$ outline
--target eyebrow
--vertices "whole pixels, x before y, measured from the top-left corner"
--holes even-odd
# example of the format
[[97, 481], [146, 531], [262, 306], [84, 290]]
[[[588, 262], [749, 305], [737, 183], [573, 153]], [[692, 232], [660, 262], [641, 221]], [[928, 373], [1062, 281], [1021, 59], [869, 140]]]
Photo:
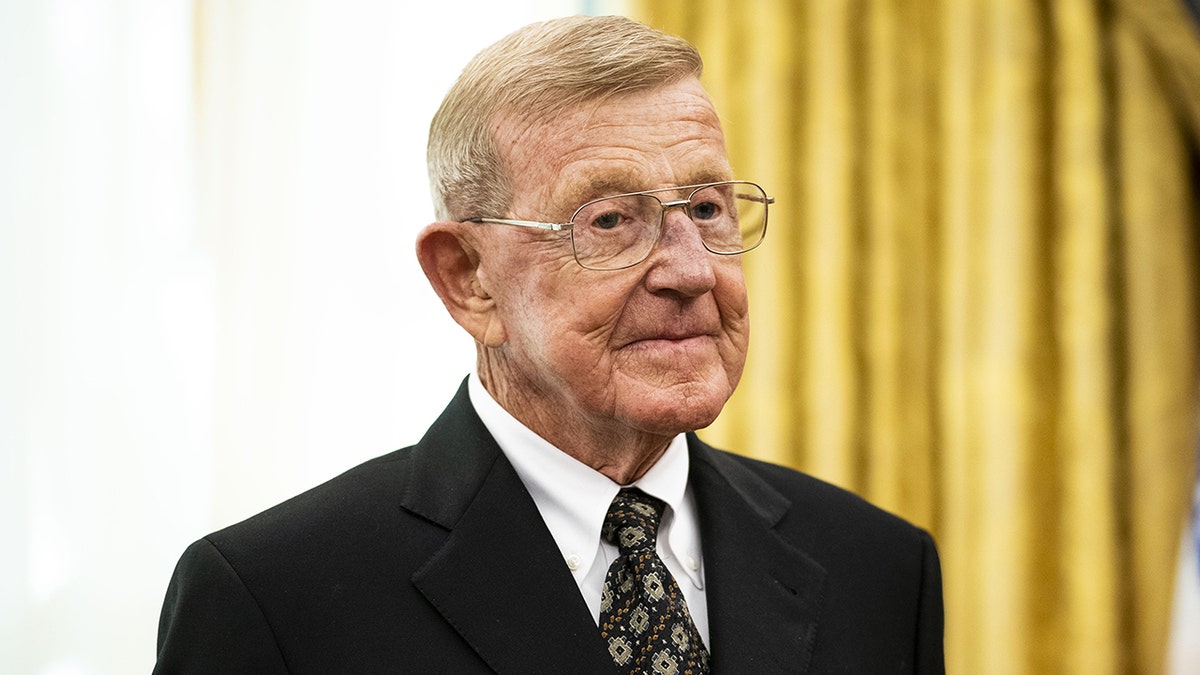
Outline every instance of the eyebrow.
[[603, 197], [642, 190], [647, 182], [644, 177], [629, 172], [597, 173], [589, 176], [584, 179], [568, 183], [560, 194], [568, 203], [561, 204], [568, 212], [589, 201]]
[[[567, 202], [555, 204], [557, 212], [563, 212], [567, 218], [572, 211], [588, 201], [614, 195], [656, 189], [649, 186], [649, 181], [640, 173], [622, 171], [618, 172], [594, 174], [584, 179], [568, 183], [560, 193], [563, 197], [559, 201]], [[680, 185], [693, 185], [730, 180], [731, 176], [728, 171], [708, 168], [685, 174], [687, 178]]]

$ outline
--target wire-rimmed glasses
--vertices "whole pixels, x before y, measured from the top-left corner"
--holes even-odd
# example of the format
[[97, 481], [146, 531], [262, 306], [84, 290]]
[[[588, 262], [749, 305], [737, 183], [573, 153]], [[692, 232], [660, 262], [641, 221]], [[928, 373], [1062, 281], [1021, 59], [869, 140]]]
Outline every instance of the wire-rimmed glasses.
[[[747, 181], [734, 180], [657, 189], [609, 196], [589, 201], [578, 208], [567, 223], [552, 223], [485, 217], [471, 218], [468, 222], [522, 226], [554, 231], [569, 231], [575, 259], [583, 268], [608, 271], [624, 269], [638, 264], [648, 257], [661, 236], [663, 220], [668, 209], [681, 208], [696, 225], [705, 248], [715, 254], [728, 255], [740, 254], [757, 247], [766, 235], [768, 205], [775, 203], [758, 184]], [[662, 192], [686, 192], [685, 199], [663, 200], [658, 195]]]

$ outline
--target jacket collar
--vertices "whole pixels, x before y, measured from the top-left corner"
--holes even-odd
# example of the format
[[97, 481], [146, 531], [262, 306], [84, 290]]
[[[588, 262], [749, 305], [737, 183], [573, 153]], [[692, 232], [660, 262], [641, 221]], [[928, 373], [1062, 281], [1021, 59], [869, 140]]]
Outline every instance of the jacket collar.
[[791, 502], [733, 456], [718, 452], [689, 433], [689, 444], [692, 455], [690, 479], [696, 494], [700, 516], [714, 672], [807, 672], [815, 641], [827, 571], [823, 567], [778, 534], [775, 528], [792, 508]]
[[[417, 588], [495, 672], [531, 672], [531, 663], [544, 672], [610, 673], [614, 670], [595, 625], [553, 539], [522, 482], [472, 408], [464, 384], [444, 412], [417, 445], [405, 455], [411, 467], [400, 493], [401, 507], [447, 530], [445, 542], [411, 578]], [[732, 457], [718, 452], [689, 434], [692, 482], [700, 513], [714, 670], [736, 672], [805, 671], [814, 642], [825, 570], [772, 531], [791, 507], [787, 499]]]
[[414, 584], [492, 669], [499, 673], [557, 672], [586, 673], [613, 673], [613, 666], [588, 609], [530, 495], [472, 408], [464, 384], [441, 416], [408, 455], [411, 471], [401, 493], [401, 506], [449, 531], [444, 543], [411, 578]]

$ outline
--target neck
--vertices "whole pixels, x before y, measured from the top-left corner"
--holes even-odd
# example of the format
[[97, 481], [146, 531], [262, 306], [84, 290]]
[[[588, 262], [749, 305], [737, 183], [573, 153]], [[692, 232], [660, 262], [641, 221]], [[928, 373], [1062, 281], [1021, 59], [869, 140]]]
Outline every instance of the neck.
[[587, 459], [570, 451], [563, 450], [620, 485], [630, 485], [643, 476], [665, 453], [670, 443], [670, 438], [660, 442], [656, 441], [653, 446], [645, 448], [629, 449], [616, 453], [612, 456], [604, 456], [595, 453]]
[[531, 386], [515, 386], [510, 378], [504, 377], [481, 361], [478, 370], [481, 383], [495, 401], [518, 421], [561, 451], [604, 475], [619, 485], [629, 485], [643, 476], [665, 453], [675, 435], [655, 434], [632, 428], [614, 419], [602, 419], [582, 414], [577, 407], [554, 402], [530, 392], [541, 392], [542, 388]]

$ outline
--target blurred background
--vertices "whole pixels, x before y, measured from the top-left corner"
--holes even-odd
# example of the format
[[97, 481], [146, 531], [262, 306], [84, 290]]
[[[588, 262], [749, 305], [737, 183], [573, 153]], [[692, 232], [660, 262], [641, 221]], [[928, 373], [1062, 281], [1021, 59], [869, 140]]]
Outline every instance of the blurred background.
[[624, 13], [690, 39], [706, 58], [705, 82], [724, 118], [735, 171], [766, 186], [777, 200], [767, 244], [744, 258], [754, 307], [754, 339], [743, 385], [705, 438], [735, 451], [790, 465], [844, 486], [934, 532], [945, 576], [948, 668], [953, 673], [1200, 673], [1200, 566], [1188, 517], [1195, 489], [1200, 351], [1200, 14], [1190, 0], [448, 0], [421, 4], [374, 0], [0, 0], [0, 543], [0, 671], [43, 675], [148, 672], [153, 664], [158, 610], [175, 561], [191, 540], [271, 506], [362, 461], [416, 441], [473, 365], [473, 346], [429, 290], [412, 253], [416, 231], [433, 218], [423, 164], [427, 122], [462, 65], [481, 47], [529, 21], [574, 13]]

